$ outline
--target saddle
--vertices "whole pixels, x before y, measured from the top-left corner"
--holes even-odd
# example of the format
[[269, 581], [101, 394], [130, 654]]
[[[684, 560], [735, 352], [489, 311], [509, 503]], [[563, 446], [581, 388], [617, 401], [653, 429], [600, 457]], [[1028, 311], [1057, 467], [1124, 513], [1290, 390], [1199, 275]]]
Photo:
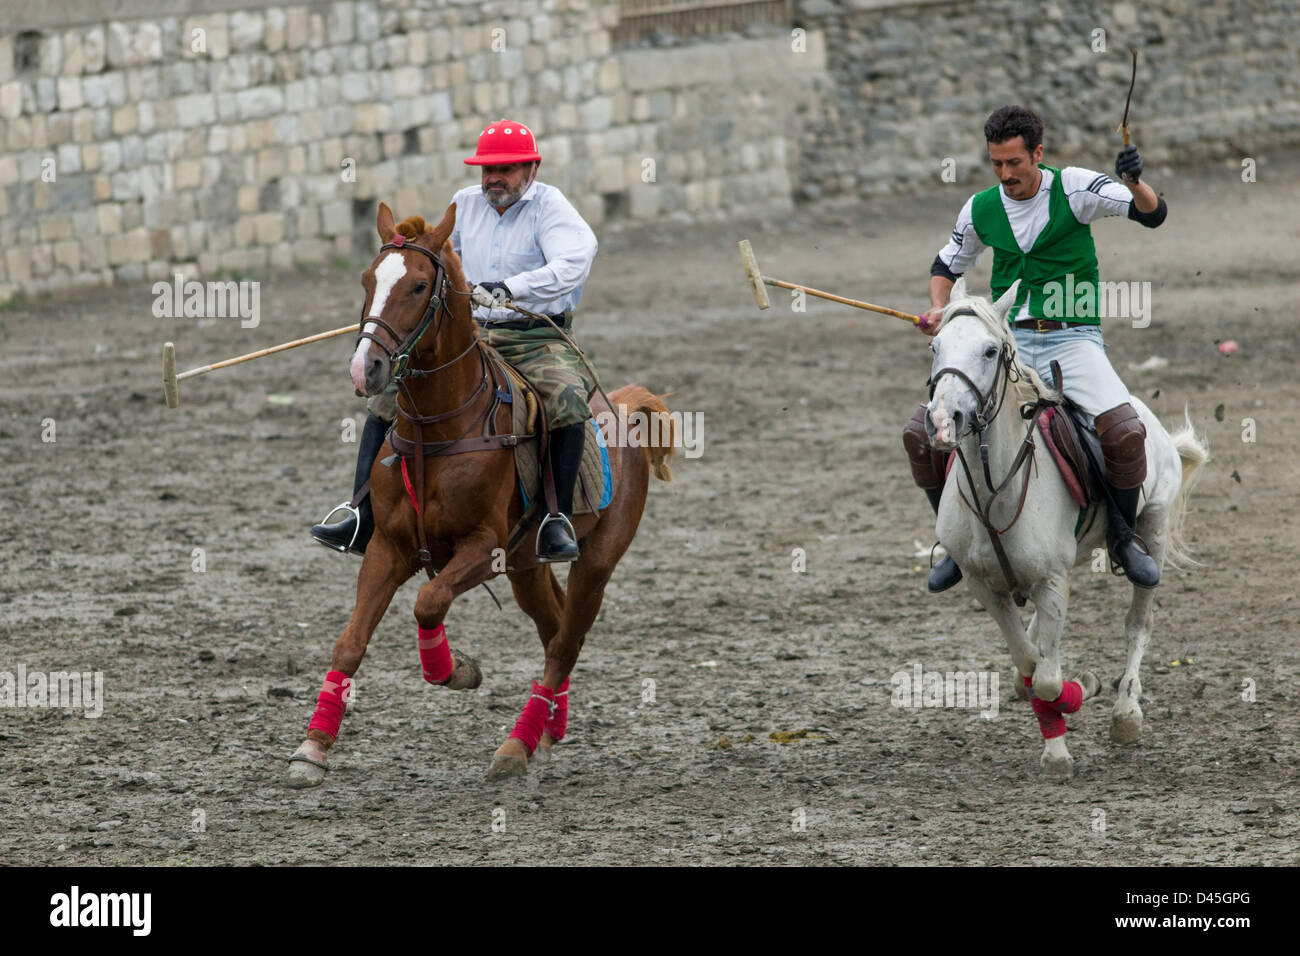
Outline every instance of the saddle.
[[1103, 486], [1107, 479], [1104, 460], [1099, 439], [1095, 432], [1084, 424], [1082, 412], [1066, 399], [1060, 407], [1049, 407], [1039, 415], [1037, 423], [1045, 444], [1056, 463], [1072, 499], [1082, 509], [1106, 500]]
[[[523, 374], [503, 360], [495, 350], [485, 346], [492, 360], [503, 369], [508, 379], [510, 398], [506, 400], [511, 406], [511, 431], [520, 438], [514, 449], [516, 472], [525, 510], [538, 500], [543, 481], [542, 468], [543, 443], [532, 439], [546, 437], [539, 392]], [[593, 418], [589, 423], [574, 498], [574, 514], [598, 514], [612, 499], [612, 473], [604, 435]]]

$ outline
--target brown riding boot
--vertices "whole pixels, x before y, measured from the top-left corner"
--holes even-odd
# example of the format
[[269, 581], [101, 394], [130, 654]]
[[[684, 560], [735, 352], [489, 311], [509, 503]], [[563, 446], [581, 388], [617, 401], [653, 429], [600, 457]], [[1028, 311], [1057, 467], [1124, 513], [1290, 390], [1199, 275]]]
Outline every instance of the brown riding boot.
[[1145, 426], [1135, 408], [1128, 402], [1095, 416], [1095, 427], [1100, 440], [1107, 471], [1108, 511], [1108, 543], [1113, 561], [1122, 568], [1130, 582], [1141, 588], [1155, 588], [1160, 582], [1160, 568], [1135, 537], [1137, 508], [1142, 485], [1146, 476]]

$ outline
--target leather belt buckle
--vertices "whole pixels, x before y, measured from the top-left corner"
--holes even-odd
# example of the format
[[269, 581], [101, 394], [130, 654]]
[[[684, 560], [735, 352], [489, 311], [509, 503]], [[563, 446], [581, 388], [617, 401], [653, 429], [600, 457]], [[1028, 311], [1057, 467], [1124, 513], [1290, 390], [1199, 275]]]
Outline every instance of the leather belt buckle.
[[1035, 319], [1035, 331], [1042, 333], [1043, 332], [1051, 331], [1052, 329], [1047, 320], [1040, 319]]

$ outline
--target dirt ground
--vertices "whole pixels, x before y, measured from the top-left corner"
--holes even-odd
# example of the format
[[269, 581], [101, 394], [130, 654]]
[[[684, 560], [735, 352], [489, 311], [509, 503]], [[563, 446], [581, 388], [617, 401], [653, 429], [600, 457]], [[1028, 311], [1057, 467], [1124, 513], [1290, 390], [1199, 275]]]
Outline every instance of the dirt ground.
[[[175, 340], [182, 369], [353, 321], [359, 301], [358, 268], [333, 267], [264, 281], [258, 329], [230, 320], [154, 319], [147, 284], [0, 311], [0, 523], [0, 671], [103, 671], [104, 716], [32, 707], [0, 711], [0, 860], [31, 864], [1031, 864], [1297, 864], [1297, 695], [1295, 469], [1288, 431], [1300, 394], [1295, 317], [1300, 166], [1260, 161], [1260, 183], [1242, 184], [1237, 166], [1148, 172], [1172, 210], [1157, 232], [1113, 219], [1095, 227], [1104, 278], [1148, 280], [1155, 286], [1151, 327], [1105, 326], [1112, 362], [1171, 428], [1187, 408], [1214, 455], [1192, 502], [1188, 537], [1202, 567], [1165, 574], [1144, 673], [1145, 738], [1126, 748], [1109, 743], [1110, 681], [1122, 671], [1127, 585], [1086, 568], [1075, 571], [1064, 656], [1103, 675], [1104, 692], [1069, 720], [1075, 780], [1048, 784], [1037, 770], [1042, 744], [1029, 706], [1010, 700], [1010, 662], [997, 628], [964, 588], [928, 596], [916, 541], [929, 548], [935, 522], [909, 475], [899, 436], [929, 373], [923, 337], [896, 320], [810, 300], [807, 312], [755, 310], [737, 259], [736, 239], [750, 237], [766, 273], [909, 310], [922, 308], [929, 264], [972, 186], [937, 186], [928, 199], [808, 209], [780, 222], [677, 223], [640, 231], [607, 230], [576, 324], [608, 387], [637, 380], [705, 419], [703, 456], [677, 463], [674, 484], [654, 483], [640, 532], [614, 578], [575, 675], [569, 735], [554, 760], [509, 783], [484, 783], [489, 757], [515, 719], [542, 658], [533, 627], [511, 602], [498, 612], [481, 589], [460, 599], [447, 618], [452, 643], [483, 662], [483, 687], [462, 695], [422, 683], [415, 646], [414, 579], [400, 590], [369, 649], [325, 786], [305, 793], [284, 788], [286, 759], [302, 738], [335, 641], [352, 607], [358, 562], [314, 545], [306, 528], [349, 491], [356, 447], [339, 441], [341, 419], [364, 414], [346, 378], [347, 338], [182, 383], [178, 411], [161, 401], [160, 344]], [[1001, 711], [893, 708], [890, 676], [919, 662], [927, 670], [999, 670]], [[1215, 348], [1226, 337], [1241, 345], [1228, 359]], [[43, 420], [54, 419], [56, 442], [42, 442]], [[972, 284], [987, 289], [987, 257]], [[1168, 366], [1135, 371], [1154, 355]]]

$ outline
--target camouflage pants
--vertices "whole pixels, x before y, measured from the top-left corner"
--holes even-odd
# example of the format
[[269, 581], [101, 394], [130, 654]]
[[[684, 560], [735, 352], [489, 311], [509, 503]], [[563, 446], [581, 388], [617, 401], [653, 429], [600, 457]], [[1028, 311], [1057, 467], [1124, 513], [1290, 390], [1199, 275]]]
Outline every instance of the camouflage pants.
[[587, 399], [595, 390], [596, 384], [580, 358], [551, 327], [517, 330], [483, 330], [482, 336], [486, 344], [497, 350], [505, 361], [519, 369], [539, 390], [551, 429], [584, 422], [593, 416]]

